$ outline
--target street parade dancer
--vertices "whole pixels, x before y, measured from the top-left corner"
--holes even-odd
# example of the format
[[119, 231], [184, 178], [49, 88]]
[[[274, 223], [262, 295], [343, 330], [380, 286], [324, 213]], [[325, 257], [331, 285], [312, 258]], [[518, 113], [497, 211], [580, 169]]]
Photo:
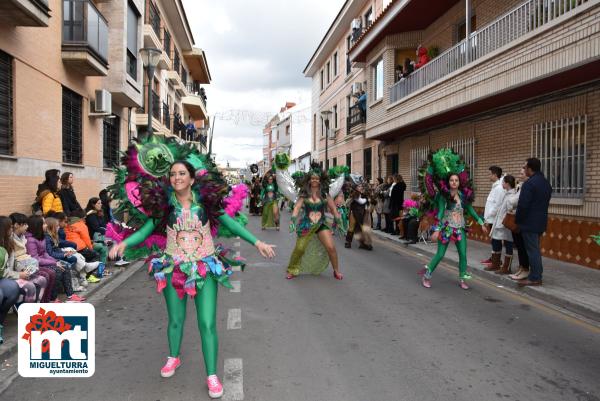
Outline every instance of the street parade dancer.
[[267, 228], [275, 228], [279, 231], [279, 208], [278, 199], [279, 201], [277, 184], [273, 172], [269, 171], [264, 175], [262, 183], [263, 187], [261, 192], [260, 199], [262, 206], [262, 213], [261, 226], [263, 230]]
[[422, 285], [427, 288], [431, 288], [431, 280], [432, 274], [445, 255], [449, 242], [455, 242], [459, 256], [459, 286], [465, 290], [470, 289], [466, 282], [471, 276], [467, 271], [467, 227], [465, 214], [469, 215], [481, 226], [483, 231], [487, 233], [483, 220], [475, 211], [472, 206], [474, 194], [468, 169], [459, 155], [451, 149], [444, 148], [430, 154], [426, 163], [419, 173], [421, 191], [424, 196], [426, 208], [438, 218], [431, 239], [438, 242], [437, 253], [421, 273], [422, 277]]
[[115, 171], [115, 184], [109, 188], [114, 198], [121, 202], [116, 212], [129, 214], [128, 225], [138, 230], [109, 225], [106, 236], [121, 242], [110, 251], [111, 258], [124, 254], [128, 260], [150, 255], [149, 272], [153, 274], [157, 284], [157, 291], [163, 293], [167, 305], [169, 356], [161, 372], [161, 377], [170, 377], [181, 364], [180, 351], [186, 313], [187, 294], [192, 297], [195, 305], [207, 378], [208, 393], [211, 398], [220, 398], [223, 393], [223, 387], [217, 375], [218, 338], [216, 328], [216, 308], [218, 284], [232, 289], [229, 279], [233, 266], [244, 266], [241, 260], [228, 258], [226, 250], [212, 241], [216, 236], [238, 236], [256, 247], [264, 257], [274, 257], [273, 247], [258, 240], [242, 226], [248, 219], [239, 213], [248, 192], [244, 184], [230, 189], [209, 157], [201, 154], [192, 145], [179, 143], [176, 138], [165, 138], [152, 135], [131, 145], [123, 158], [122, 166]]
[[352, 241], [355, 233], [358, 235], [359, 245], [360, 249], [373, 250], [371, 234], [371, 215], [369, 212], [369, 197], [365, 194], [363, 181], [361, 176], [357, 179], [353, 179], [354, 183], [354, 187], [350, 196], [347, 202], [348, 208], [350, 212], [348, 230], [346, 235], [345, 248], [351, 248]]
[[313, 164], [309, 172], [305, 174], [301, 182], [301, 188], [296, 188], [294, 180], [286, 170], [290, 160], [284, 161], [280, 158], [276, 164], [276, 175], [279, 189], [289, 200], [295, 204], [292, 214], [290, 226], [290, 233], [296, 232], [298, 237], [287, 269], [287, 279], [292, 279], [302, 273], [307, 273], [318, 275], [325, 271], [331, 261], [333, 269], [333, 275], [337, 280], [342, 280], [343, 276], [339, 269], [337, 252], [334, 244], [331, 225], [326, 218], [326, 213], [330, 212], [334, 216], [336, 228], [341, 232], [345, 231], [343, 222], [333, 200], [341, 189], [344, 181], [344, 175], [340, 176], [330, 185], [328, 176], [317, 164]]

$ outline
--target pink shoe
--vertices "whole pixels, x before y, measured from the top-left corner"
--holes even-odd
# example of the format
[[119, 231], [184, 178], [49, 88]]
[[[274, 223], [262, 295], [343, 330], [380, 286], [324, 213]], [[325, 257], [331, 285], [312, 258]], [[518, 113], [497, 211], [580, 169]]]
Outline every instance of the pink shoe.
[[223, 387], [217, 375], [211, 375], [207, 377], [206, 381], [208, 388], [208, 394], [210, 398], [218, 398], [222, 397], [223, 393]]
[[343, 278], [343, 274], [339, 273], [335, 271], [333, 273], [334, 278], [338, 280], [342, 280]]
[[459, 286], [464, 290], [468, 290], [470, 288], [467, 284], [465, 280], [459, 280]]
[[427, 278], [424, 274], [422, 277], [422, 283], [423, 287], [427, 288], [431, 288], [431, 282], [430, 278]]
[[286, 276], [286, 279], [289, 280], [293, 279], [296, 277], [290, 273], [289, 272]]
[[83, 302], [87, 299], [76, 294], [71, 295], [73, 296], [67, 298], [66, 303], [78, 303]]
[[181, 361], [180, 358], [172, 357], [168, 357], [168, 359], [166, 363], [161, 370], [161, 376], [165, 378], [166, 378], [170, 377], [174, 375], [176, 369], [181, 365]]

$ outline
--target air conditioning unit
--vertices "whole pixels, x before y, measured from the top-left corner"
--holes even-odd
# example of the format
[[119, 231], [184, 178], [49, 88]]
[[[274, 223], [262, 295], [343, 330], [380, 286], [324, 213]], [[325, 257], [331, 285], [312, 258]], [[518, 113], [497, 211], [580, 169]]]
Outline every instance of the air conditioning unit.
[[360, 93], [358, 92], [362, 91], [362, 83], [358, 82], [352, 84], [352, 93]]
[[329, 131], [328, 139], [335, 139], [336, 137], [336, 129], [331, 128]]
[[90, 116], [104, 116], [112, 114], [112, 100], [111, 93], [108, 91], [103, 89], [101, 90], [95, 90], [95, 97], [94, 101], [90, 105], [91, 111]]
[[361, 18], [356, 18], [352, 20], [351, 27], [352, 30], [359, 29], [361, 28]]

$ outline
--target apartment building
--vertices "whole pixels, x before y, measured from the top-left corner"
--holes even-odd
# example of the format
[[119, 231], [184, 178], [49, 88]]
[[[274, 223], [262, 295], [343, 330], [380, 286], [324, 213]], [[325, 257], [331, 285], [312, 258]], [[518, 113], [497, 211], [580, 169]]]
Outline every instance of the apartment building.
[[[413, 192], [417, 192], [418, 171], [429, 151], [449, 145], [463, 155], [471, 169], [477, 193], [475, 204], [481, 211], [490, 187], [488, 166], [500, 165], [507, 174], [517, 175], [526, 158], [536, 156], [542, 161], [543, 171], [553, 187], [548, 230], [541, 243], [545, 256], [600, 269], [600, 250], [589, 238], [600, 229], [600, 112], [600, 0], [443, 0], [432, 2], [409, 0], [393, 0], [353, 44], [349, 53], [351, 64], [364, 65], [367, 87], [366, 139], [381, 141], [378, 157], [382, 160], [382, 175], [397, 171], [402, 174]], [[428, 49], [431, 60], [403, 79], [397, 80], [396, 67], [407, 57], [415, 60], [415, 49], [420, 45]], [[470, 235], [475, 239], [486, 240], [475, 227]]]
[[360, 0], [348, 0], [344, 4], [312, 56], [304, 70], [304, 75], [312, 79], [312, 145], [313, 159], [319, 160], [324, 167], [343, 165], [349, 166], [352, 172], [362, 174], [367, 180], [373, 180], [380, 176], [379, 141], [366, 138], [366, 116], [369, 110], [362, 110], [358, 100], [362, 92], [368, 90], [368, 80], [367, 71], [361, 63], [353, 63], [349, 58], [349, 51], [364, 31], [368, 29], [391, 1], [381, 0], [370, 1]]
[[[180, 0], [145, 0], [144, 24], [142, 29], [144, 46], [162, 50], [158, 64], [150, 83], [146, 70], [144, 74], [144, 105], [136, 110], [134, 117], [138, 132], [146, 132], [148, 124], [148, 111], [152, 113], [152, 127], [154, 132], [166, 135], [175, 135], [192, 141], [205, 152], [206, 148], [206, 136], [209, 124], [209, 118], [206, 107], [207, 99], [205, 85], [210, 83], [211, 77], [204, 51], [196, 47], [187, 16]], [[190, 119], [194, 122], [197, 132], [193, 138], [186, 137], [184, 125], [189, 123]], [[153, 92], [152, 105], [147, 105], [148, 89]]]
[[8, 0], [0, 4], [0, 190], [1, 196], [0, 215], [18, 211], [28, 213], [34, 200], [37, 184], [42, 182], [45, 170], [52, 169], [72, 172], [76, 178], [75, 185], [81, 203], [98, 194], [99, 190], [112, 181], [111, 167], [119, 161], [119, 151], [125, 149], [132, 130], [130, 109], [143, 104], [142, 63], [138, 56], [138, 50], [142, 45], [142, 27], [143, 3], [139, 0], [119, 0], [100, 2], [84, 0]]

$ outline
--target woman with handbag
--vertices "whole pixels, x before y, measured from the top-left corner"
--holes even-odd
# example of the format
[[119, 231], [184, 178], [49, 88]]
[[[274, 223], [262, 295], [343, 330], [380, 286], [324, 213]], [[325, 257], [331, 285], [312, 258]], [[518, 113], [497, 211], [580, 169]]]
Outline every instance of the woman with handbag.
[[520, 194], [520, 189], [523, 184], [528, 178], [523, 167], [521, 168], [519, 178], [519, 184], [516, 189], [516, 193], [513, 199], [511, 199], [511, 213], [507, 216], [512, 216], [513, 226], [512, 233], [514, 245], [517, 251], [519, 262], [519, 269], [515, 274], [511, 274], [509, 277], [514, 280], [520, 280], [527, 279], [529, 275], [529, 260], [523, 239], [514, 218]]
[[[510, 221], [515, 221], [508, 212], [515, 209], [518, 200], [518, 196], [515, 189], [515, 178], [511, 175], [505, 175], [502, 180], [502, 184], [503, 188], [506, 192], [491, 229], [490, 236], [492, 239], [492, 248], [494, 253], [501, 255], [503, 244], [505, 249], [505, 255], [503, 264], [494, 264], [489, 268], [485, 270], [493, 271], [497, 274], [510, 274], [513, 256], [513, 240]], [[496, 259], [501, 261], [501, 258]]]

